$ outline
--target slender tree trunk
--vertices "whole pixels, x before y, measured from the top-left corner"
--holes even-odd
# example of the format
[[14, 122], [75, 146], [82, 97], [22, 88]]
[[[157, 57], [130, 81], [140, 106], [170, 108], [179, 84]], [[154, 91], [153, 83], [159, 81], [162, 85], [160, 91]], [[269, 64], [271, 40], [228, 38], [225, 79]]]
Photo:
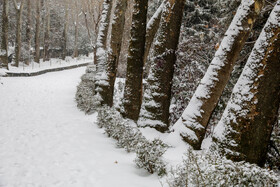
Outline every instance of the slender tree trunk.
[[[107, 57], [104, 61], [100, 61], [98, 65], [98, 72], [96, 78], [96, 91], [99, 93], [103, 100], [102, 104], [107, 104], [105, 105], [111, 106], [113, 105], [113, 101], [114, 83], [115, 83], [117, 67], [120, 53], [121, 49], [122, 39], [125, 21], [125, 13], [127, 6], [127, 0], [117, 0], [113, 17], [112, 24], [111, 39], [109, 47], [107, 50], [108, 51], [106, 55]], [[101, 68], [100, 65], [104, 65]]]
[[75, 23], [75, 38], [74, 45], [75, 47], [74, 48], [73, 57], [78, 57], [79, 53], [78, 55], [78, 33], [79, 35], [78, 30], [78, 15], [77, 15]]
[[31, 42], [32, 37], [31, 30], [31, 26], [32, 28], [31, 23], [32, 19], [31, 15], [32, 17], [31, 8], [31, 0], [27, 0], [27, 17], [26, 34], [26, 50], [24, 50], [28, 53], [28, 57], [25, 59], [25, 63], [28, 65], [30, 64]]
[[236, 161], [244, 160], [262, 166], [264, 165], [271, 134], [274, 125], [277, 119], [280, 100], [280, 73], [279, 75], [280, 64], [280, 0], [278, 0], [263, 30], [258, 39], [243, 71], [241, 76], [235, 86], [231, 98], [219, 123], [214, 132], [214, 139], [219, 146], [220, 150], [229, 158]]
[[1, 57], [0, 61], [2, 61], [5, 67], [8, 69], [8, 29], [9, 31], [8, 26], [9, 22], [8, 17], [8, 0], [4, 0], [3, 2], [2, 23], [2, 39], [1, 48], [0, 57]]
[[22, 13], [24, 4], [24, 0], [21, 0], [19, 7], [18, 4], [17, 5], [16, 1], [14, 1], [14, 5], [16, 12], [16, 35], [15, 52], [15, 58], [16, 66], [19, 67], [19, 63], [21, 55], [21, 47], [22, 27]]
[[169, 124], [169, 111], [171, 95], [171, 86], [176, 58], [175, 52], [179, 41], [180, 30], [183, 13], [185, 2], [185, 0], [168, 0], [162, 13], [162, 15], [159, 29], [152, 55], [152, 64], [147, 82], [148, 82], [148, 88], [145, 90], [143, 102], [141, 109], [140, 117], [138, 121], [139, 125], [144, 127], [149, 126], [157, 129], [162, 132], [168, 130]]
[[147, 24], [146, 33], [146, 42], [145, 46], [144, 61], [144, 65], [146, 66], [147, 59], [150, 51], [150, 49], [154, 40], [156, 34], [158, 30], [160, 23], [162, 12], [166, 2], [166, 0], [164, 0], [160, 6], [154, 14]]
[[47, 61], [50, 60], [49, 52], [50, 38], [50, 7], [49, 7], [50, 5], [47, 0], [46, 3], [46, 23], [45, 27], [44, 42], [44, 52], [43, 61]]
[[264, 3], [263, 0], [243, 0], [240, 5], [236, 14], [221, 44], [204, 77], [201, 81], [196, 91], [180, 119], [176, 123], [174, 127], [175, 131], [179, 131], [184, 140], [188, 143], [193, 146], [194, 149], [199, 149], [204, 138], [207, 126], [212, 113], [216, 106], [220, 96], [230, 77], [230, 74], [239, 55], [239, 54], [250, 34], [254, 23], [262, 9]]
[[41, 2], [42, 1], [38, 0], [36, 2], [36, 19], [35, 17], [36, 21], [35, 34], [35, 62], [40, 63], [40, 22], [41, 14], [40, 16], [41, 8]]
[[69, 17], [68, 19], [69, 15], [69, 8], [68, 1], [65, 8], [65, 19], [63, 32], [62, 41], [63, 39], [62, 44], [62, 59], [65, 60], [67, 53], [67, 44], [68, 36], [67, 38], [68, 25]]
[[134, 8], [132, 18], [131, 37], [129, 45], [127, 63], [127, 69], [125, 86], [123, 103], [122, 112], [123, 116], [136, 121], [138, 120], [140, 110], [142, 101], [142, 86], [144, 59], [146, 30], [147, 14], [148, 0], [135, 0], [134, 4]]

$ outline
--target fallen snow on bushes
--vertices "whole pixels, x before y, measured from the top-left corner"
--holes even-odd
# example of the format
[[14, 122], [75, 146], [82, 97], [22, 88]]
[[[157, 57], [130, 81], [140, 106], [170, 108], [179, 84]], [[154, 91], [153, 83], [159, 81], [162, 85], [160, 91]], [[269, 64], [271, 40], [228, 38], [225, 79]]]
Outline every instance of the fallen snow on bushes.
[[28, 186], [33, 187], [41, 186], [46, 187], [58, 186], [63, 187], [109, 187], [113, 186], [130, 187], [156, 187], [161, 185], [157, 176], [148, 174], [145, 170], [137, 168], [134, 163], [135, 154], [131, 153], [126, 153], [124, 149], [117, 149], [114, 140], [108, 138], [103, 134], [103, 130], [98, 128], [96, 124], [92, 122], [96, 120], [96, 115], [88, 116], [78, 110], [74, 99], [77, 85], [80, 80], [80, 76], [85, 72], [85, 67], [71, 70], [56, 72], [34, 77], [22, 78], [2, 77], [0, 87], [0, 187], [24, 187]]

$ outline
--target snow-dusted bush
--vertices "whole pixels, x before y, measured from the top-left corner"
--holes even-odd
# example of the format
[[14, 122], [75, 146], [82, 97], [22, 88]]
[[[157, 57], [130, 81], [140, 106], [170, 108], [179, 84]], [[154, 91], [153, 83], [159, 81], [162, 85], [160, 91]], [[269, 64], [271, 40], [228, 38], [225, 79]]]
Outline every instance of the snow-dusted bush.
[[170, 187], [200, 186], [261, 186], [277, 186], [277, 180], [280, 178], [274, 172], [259, 167], [253, 164], [248, 163], [244, 162], [234, 162], [225, 158], [221, 156], [214, 150], [209, 151], [204, 154], [197, 153], [190, 149], [189, 149], [184, 160], [182, 165], [177, 167], [176, 169], [172, 169], [167, 178], [167, 181]]
[[168, 146], [160, 140], [156, 139], [151, 142], [145, 138], [137, 127], [134, 127], [129, 124], [128, 121], [124, 120], [120, 114], [116, 109], [108, 107], [103, 107], [98, 110], [98, 119], [97, 124], [100, 128], [104, 128], [107, 135], [111, 137], [117, 141], [117, 146], [123, 148], [128, 152], [135, 151], [137, 156], [135, 162], [138, 167], [146, 169], [149, 173], [158, 173], [159, 177], [166, 173], [165, 164], [161, 157], [165, 152]]
[[95, 65], [89, 65], [87, 68], [86, 73], [81, 77], [81, 81], [79, 85], [77, 86], [77, 90], [75, 98], [76, 98], [77, 106], [78, 108], [88, 114], [93, 113], [96, 107], [94, 106], [98, 105], [100, 99], [98, 96], [94, 96], [94, 91], [95, 87], [94, 82], [94, 77], [96, 70], [96, 69]]
[[138, 146], [138, 147], [136, 151], [136, 157], [135, 162], [138, 167], [146, 169], [148, 172], [153, 173], [158, 173], [159, 176], [162, 176], [166, 174], [166, 164], [161, 158], [162, 155], [166, 152], [167, 146], [167, 145], [163, 143], [160, 139], [154, 139], [152, 142], [148, 141], [142, 141]]

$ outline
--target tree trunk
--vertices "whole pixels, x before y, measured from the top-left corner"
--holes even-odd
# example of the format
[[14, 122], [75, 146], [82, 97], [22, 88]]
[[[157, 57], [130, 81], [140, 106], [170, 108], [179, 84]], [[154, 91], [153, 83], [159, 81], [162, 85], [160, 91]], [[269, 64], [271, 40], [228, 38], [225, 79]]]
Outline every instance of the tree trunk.
[[2, 41], [1, 45], [0, 60], [8, 70], [8, 26], [9, 22], [8, 17], [8, 0], [4, 0], [3, 2], [2, 19]]
[[68, 25], [69, 7], [68, 2], [65, 3], [67, 3], [65, 9], [65, 19], [63, 32], [62, 41], [62, 59], [65, 60], [67, 53], [67, 44], [68, 36], [67, 38]]
[[280, 99], [280, 73], [279, 75], [280, 64], [280, 1], [278, 0], [265, 26], [256, 43], [244, 69], [237, 83], [234, 88], [231, 98], [219, 123], [214, 132], [214, 140], [219, 145], [220, 151], [226, 155], [229, 158], [235, 161], [243, 160], [263, 166], [264, 165], [271, 134], [274, 125], [277, 119]]
[[14, 0], [14, 5], [16, 12], [16, 34], [15, 51], [15, 58], [16, 66], [19, 67], [19, 63], [21, 55], [21, 41], [22, 33], [21, 35], [22, 29], [22, 14], [24, 2], [24, 0], [22, 0], [20, 3], [20, 4], [19, 8], [17, 4]]
[[50, 7], [49, 7], [50, 5], [47, 0], [46, 3], [46, 15], [47, 13], [46, 18], [45, 32], [44, 37], [44, 52], [43, 61], [49, 61], [50, 59], [49, 53], [50, 37]]
[[175, 52], [179, 41], [180, 30], [183, 13], [185, 2], [185, 0], [168, 0], [162, 13], [162, 15], [159, 29], [152, 55], [152, 64], [147, 82], [148, 82], [148, 88], [145, 90], [143, 102], [141, 109], [140, 117], [138, 121], [138, 124], [143, 127], [149, 126], [157, 129], [162, 132], [168, 130], [169, 122], [169, 111], [171, 95], [171, 84], [173, 76], [174, 68], [174, 64], [176, 60]]
[[[151, 65], [146, 64], [149, 53], [156, 34], [158, 30], [160, 23], [162, 12], [166, 2], [166, 0], [164, 0], [160, 6], [151, 18], [147, 24], [146, 33], [145, 49], [144, 58], [144, 64], [147, 74], [150, 66]], [[149, 67], [146, 66], [148, 65]]]
[[31, 42], [32, 37], [31, 30], [32, 13], [31, 10], [31, 0], [27, 0], [27, 17], [26, 34], [26, 50], [24, 50], [28, 53], [28, 57], [25, 59], [25, 63], [28, 65], [30, 64]]
[[79, 35], [78, 30], [78, 15], [77, 15], [75, 23], [75, 35], [74, 48], [73, 57], [78, 57], [79, 53], [78, 55], [78, 33]]
[[[121, 48], [123, 32], [125, 20], [125, 13], [127, 5], [127, 0], [117, 0], [112, 22], [112, 26], [110, 46], [107, 50], [108, 51], [106, 55], [108, 57], [103, 60], [98, 62], [98, 72], [96, 78], [96, 91], [99, 93], [103, 100], [102, 104], [107, 104], [105, 105], [111, 106], [113, 105], [113, 101], [114, 83], [115, 83], [117, 67]], [[100, 66], [102, 65], [103, 67]]]
[[243, 47], [251, 32], [254, 23], [262, 9], [263, 5], [263, 0], [243, 0], [240, 5], [236, 14], [221, 44], [204, 77], [201, 81], [195, 93], [190, 101], [181, 118], [176, 123], [174, 127], [175, 131], [179, 131], [183, 139], [188, 143], [193, 146], [194, 149], [200, 149], [202, 141], [204, 138], [207, 126], [212, 113], [216, 106], [220, 96], [230, 77], [230, 74], [239, 55]]
[[36, 18], [35, 35], [35, 62], [40, 63], [40, 21], [41, 15], [40, 17], [41, 7], [41, 2], [42, 1], [38, 0], [36, 2]]
[[132, 18], [131, 34], [128, 52], [127, 63], [127, 67], [126, 78], [122, 111], [123, 116], [136, 121], [137, 122], [140, 110], [142, 101], [142, 89], [143, 69], [144, 63], [145, 43], [147, 16], [148, 0], [135, 0], [134, 4], [134, 8]]
[[96, 53], [96, 58], [97, 70], [103, 67], [106, 60], [106, 50], [107, 38], [110, 22], [111, 12], [113, 0], [104, 0], [103, 4], [103, 8], [101, 18], [98, 34], [96, 48], [97, 52]]

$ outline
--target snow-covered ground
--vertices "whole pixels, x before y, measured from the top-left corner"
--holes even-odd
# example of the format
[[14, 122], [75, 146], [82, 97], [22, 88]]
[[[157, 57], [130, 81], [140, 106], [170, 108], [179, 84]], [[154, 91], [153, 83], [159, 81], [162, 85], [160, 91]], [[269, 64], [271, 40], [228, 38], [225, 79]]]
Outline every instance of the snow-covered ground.
[[0, 69], [0, 75], [6, 73], [4, 72], [21, 73], [31, 73], [40, 71], [45, 70], [53, 69], [63, 67], [67, 67], [75, 65], [79, 65], [81, 64], [93, 62], [93, 54], [91, 53], [88, 57], [86, 56], [80, 56], [76, 58], [73, 58], [69, 56], [67, 56], [65, 60], [57, 59], [58, 58], [53, 58], [48, 61], [45, 61], [44, 63], [43, 59], [40, 59], [40, 63], [37, 63], [33, 61], [29, 64], [31, 65], [27, 65], [22, 62], [20, 62], [19, 67], [16, 67], [10, 64], [9, 65], [9, 70]]
[[54, 186], [67, 187], [109, 187], [113, 186], [120, 187], [156, 187], [161, 185], [157, 176], [148, 174], [146, 171], [137, 168], [133, 162], [135, 155], [126, 153], [123, 149], [116, 148], [114, 140], [108, 138], [103, 134], [103, 130], [98, 128], [94, 123], [96, 119], [96, 115], [87, 116], [76, 108], [76, 104], [74, 100], [76, 86], [80, 80], [80, 76], [84, 73], [85, 67], [59, 72], [50, 73], [36, 77], [20, 78], [0, 77], [0, 187], [50, 187]]

